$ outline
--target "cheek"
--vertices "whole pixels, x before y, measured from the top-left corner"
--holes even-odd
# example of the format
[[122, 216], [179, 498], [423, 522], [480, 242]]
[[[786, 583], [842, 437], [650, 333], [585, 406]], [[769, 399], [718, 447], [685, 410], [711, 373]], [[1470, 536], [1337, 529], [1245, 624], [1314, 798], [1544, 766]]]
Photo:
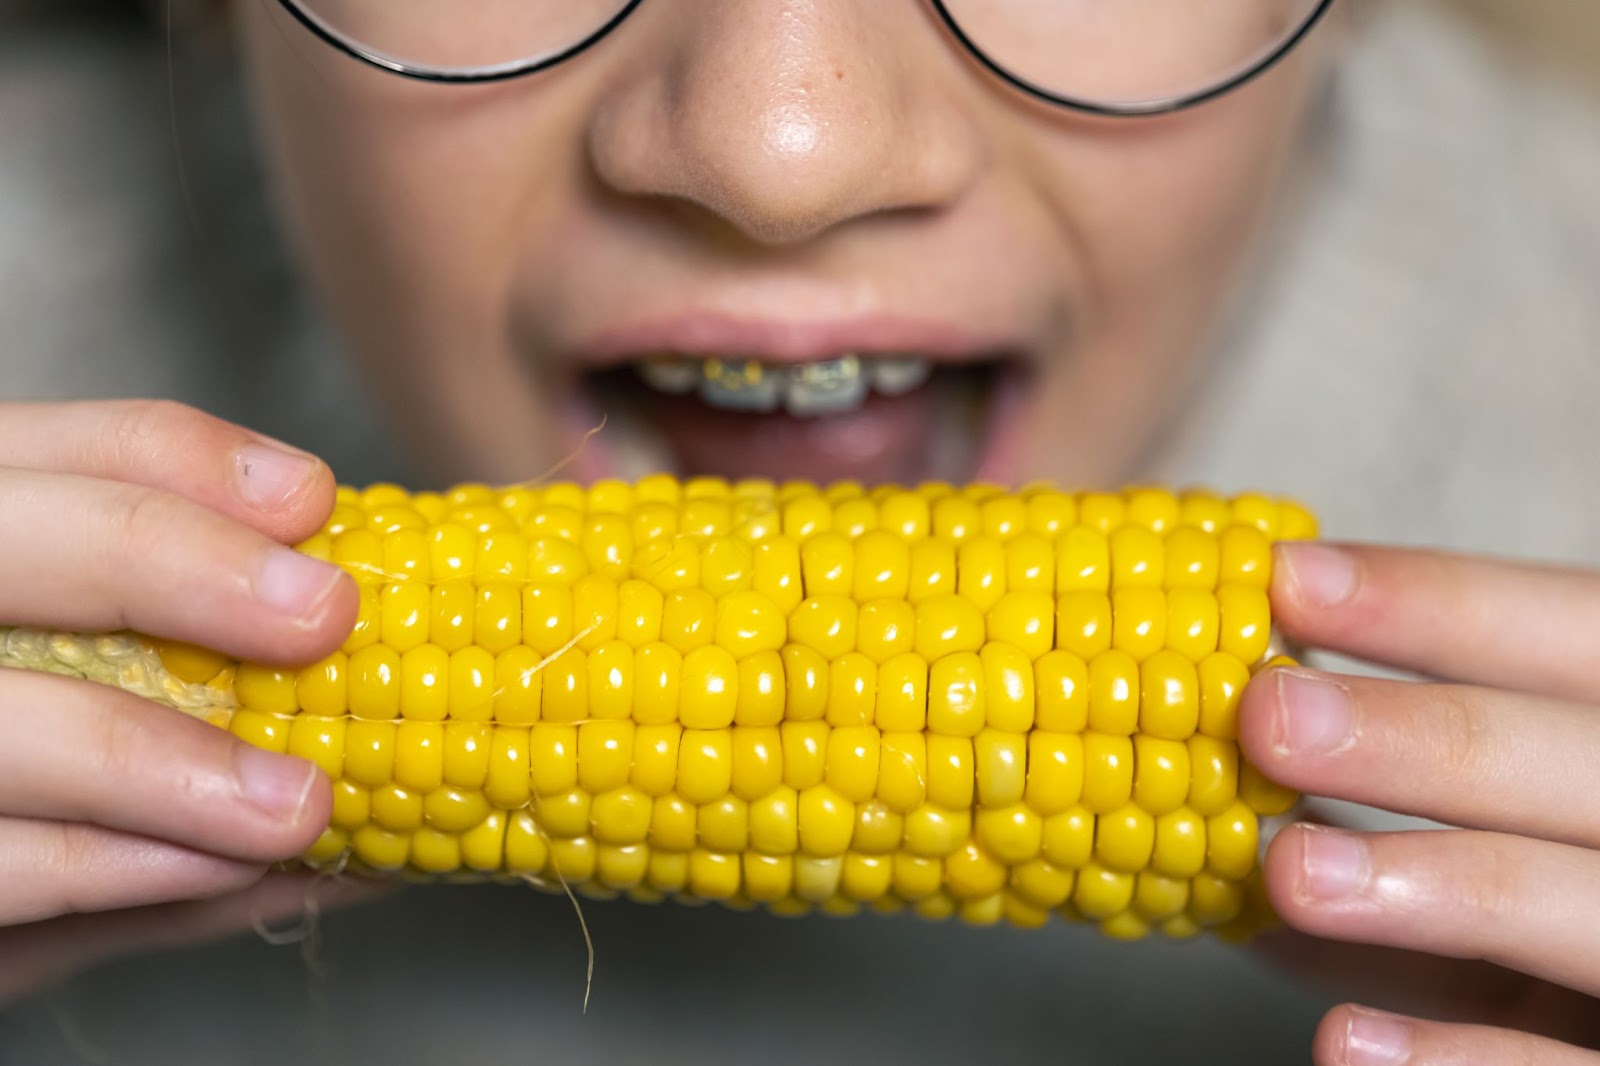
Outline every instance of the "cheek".
[[[411, 330], [431, 322], [491, 331], [505, 322], [497, 310], [529, 215], [551, 200], [549, 189], [572, 164], [562, 153], [532, 151], [530, 146], [569, 143], [559, 132], [560, 114], [527, 115], [515, 85], [440, 88], [412, 83], [365, 67], [301, 37], [262, 4], [250, 4], [245, 38], [276, 185], [307, 265], [349, 327], [369, 333], [372, 311], [408, 319]], [[395, 307], [398, 292], [406, 293], [405, 307]]]
[[1097, 306], [1106, 312], [1135, 305], [1143, 315], [1163, 292], [1174, 309], [1192, 301], [1179, 298], [1184, 293], [1213, 295], [1246, 254], [1256, 230], [1273, 203], [1303, 113], [1304, 85], [1283, 77], [1179, 115], [1143, 120], [1074, 138], [1049, 160], [1069, 201], [1062, 206], [1080, 240]]

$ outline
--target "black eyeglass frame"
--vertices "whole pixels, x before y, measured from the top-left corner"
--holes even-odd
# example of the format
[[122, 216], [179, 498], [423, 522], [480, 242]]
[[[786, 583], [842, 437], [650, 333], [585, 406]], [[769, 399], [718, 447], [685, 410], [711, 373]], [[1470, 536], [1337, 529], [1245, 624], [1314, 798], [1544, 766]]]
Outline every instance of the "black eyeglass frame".
[[[1318, 0], [1317, 6], [1291, 35], [1252, 64], [1218, 84], [1177, 96], [1119, 104], [1109, 104], [1057, 93], [1020, 76], [992, 58], [963, 28], [948, 8], [947, 0], [929, 0], [948, 32], [991, 74], [1030, 97], [1081, 113], [1112, 117], [1137, 117], [1170, 113], [1192, 108], [1229, 93], [1265, 74], [1295, 49], [1329, 13], [1336, 0]], [[628, 0], [612, 17], [585, 38], [549, 56], [478, 69], [422, 68], [381, 54], [343, 36], [307, 12], [297, 0], [278, 0], [281, 6], [309, 32], [339, 52], [384, 71], [418, 81], [451, 84], [481, 84], [511, 80], [546, 70], [581, 54], [609, 36], [645, 0]]]

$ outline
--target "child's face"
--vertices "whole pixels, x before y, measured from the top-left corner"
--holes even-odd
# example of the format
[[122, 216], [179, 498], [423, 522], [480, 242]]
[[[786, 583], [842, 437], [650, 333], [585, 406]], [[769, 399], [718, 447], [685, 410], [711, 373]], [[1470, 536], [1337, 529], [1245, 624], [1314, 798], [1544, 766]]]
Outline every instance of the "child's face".
[[[243, 28], [288, 215], [314, 275], [377, 389], [433, 477], [508, 481], [537, 476], [575, 448], [604, 414], [608, 427], [582, 449], [577, 477], [673, 468], [679, 472], [882, 481], [1052, 478], [1077, 484], [1123, 478], [1178, 397], [1279, 184], [1326, 65], [1329, 23], [1262, 79], [1200, 107], [1158, 118], [1110, 119], [1063, 111], [1024, 97], [983, 71], [943, 29], [929, 4], [907, 0], [647, 0], [599, 46], [542, 74], [489, 86], [424, 85], [380, 72], [333, 52], [266, 0], [241, 5]], [[670, 396], [600, 368], [664, 355], [805, 364], [859, 353], [870, 370], [893, 352], [939, 364], [928, 386], [822, 417], [715, 410], [697, 396]], [[811, 371], [836, 374], [852, 392], [853, 362]], [[699, 381], [707, 370], [697, 362], [675, 370]], [[806, 388], [788, 385], [786, 395], [807, 406]]]

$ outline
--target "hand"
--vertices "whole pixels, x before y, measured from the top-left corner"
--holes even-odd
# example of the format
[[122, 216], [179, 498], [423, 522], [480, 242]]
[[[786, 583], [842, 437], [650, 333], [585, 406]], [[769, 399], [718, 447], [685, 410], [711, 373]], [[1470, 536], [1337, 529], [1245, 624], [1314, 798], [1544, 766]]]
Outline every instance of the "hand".
[[1265, 870], [1270, 898], [1292, 931], [1266, 937], [1263, 950], [1311, 975], [1362, 982], [1366, 993], [1415, 1018], [1347, 1004], [1330, 1011], [1315, 1037], [1318, 1066], [1406, 1063], [1600, 1063], [1600, 1057], [1578, 1048], [1600, 1045], [1600, 804], [1600, 575], [1419, 551], [1300, 543], [1280, 547], [1273, 591], [1275, 617], [1293, 640], [1439, 681], [1405, 682], [1287, 669], [1264, 672], [1247, 688], [1241, 706], [1241, 745], [1267, 776], [1312, 795], [1351, 801], [1460, 828], [1371, 833], [1300, 824], [1277, 835], [1268, 850]]
[[[333, 507], [335, 480], [322, 463], [185, 407], [158, 403], [0, 405], [0, 624], [82, 631], [133, 629], [268, 663], [306, 663], [322, 658], [339, 646], [356, 618], [357, 591], [343, 572], [283, 547], [314, 534]], [[97, 912], [238, 893], [257, 882], [272, 863], [292, 858], [315, 841], [330, 814], [331, 785], [310, 763], [254, 749], [213, 726], [100, 685], [21, 671], [0, 671], [0, 930], [78, 912]]]

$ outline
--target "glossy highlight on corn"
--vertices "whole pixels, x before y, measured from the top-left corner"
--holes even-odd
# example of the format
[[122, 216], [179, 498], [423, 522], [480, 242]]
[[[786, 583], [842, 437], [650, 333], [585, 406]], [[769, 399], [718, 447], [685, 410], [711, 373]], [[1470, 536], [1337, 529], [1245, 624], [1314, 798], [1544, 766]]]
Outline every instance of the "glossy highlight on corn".
[[1235, 737], [1239, 695], [1254, 672], [1277, 661], [1267, 594], [1274, 540], [1315, 537], [1315, 519], [1292, 500], [1146, 488], [1072, 494], [1043, 484], [1023, 488], [738, 482], [657, 478], [413, 494], [391, 485], [342, 489], [331, 519], [299, 550], [341, 564], [361, 585], [361, 616], [341, 650], [306, 669], [280, 670], [128, 634], [91, 636], [0, 630], [0, 664], [88, 677], [188, 711], [258, 746], [315, 761], [335, 783], [332, 819], [305, 864], [404, 877], [523, 880], [593, 896], [712, 901], [790, 913], [909, 909], [924, 917], [1037, 926], [1054, 916], [1096, 923], [1111, 936], [1245, 934], [1270, 920], [1257, 867], [1263, 820], [1288, 812], [1297, 799], [1244, 762]]

